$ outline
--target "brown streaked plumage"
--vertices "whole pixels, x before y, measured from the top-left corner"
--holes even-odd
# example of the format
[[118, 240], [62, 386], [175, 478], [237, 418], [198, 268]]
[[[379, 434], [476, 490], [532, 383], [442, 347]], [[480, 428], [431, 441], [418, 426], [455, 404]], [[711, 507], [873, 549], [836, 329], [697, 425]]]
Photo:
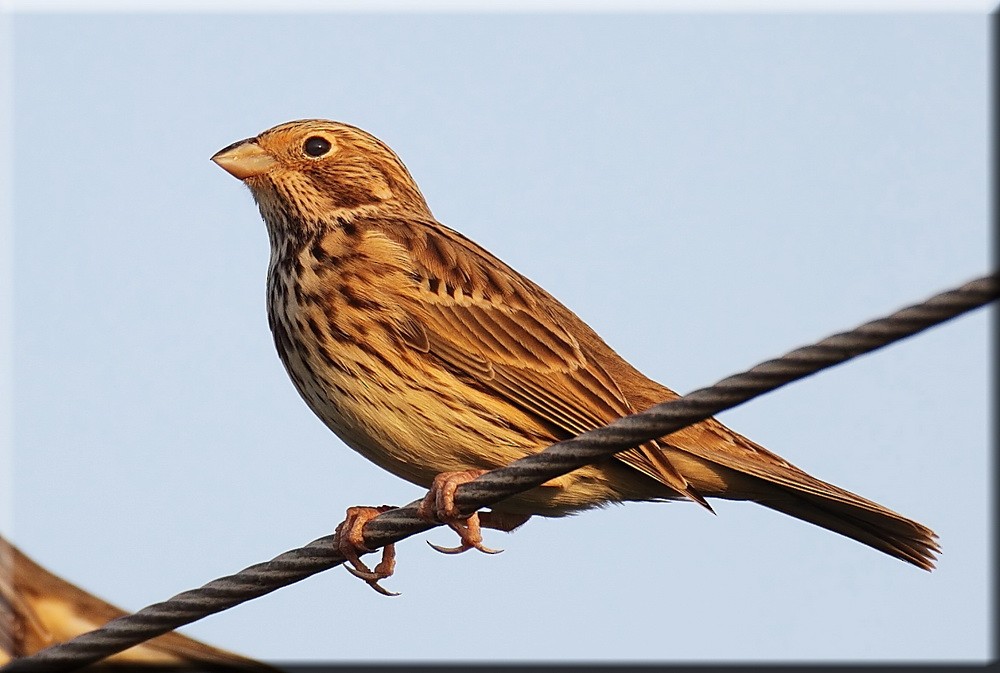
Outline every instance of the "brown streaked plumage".
[[[463, 536], [461, 548], [482, 548], [476, 516], [462, 523], [447, 496], [459, 482], [619, 417], [677, 397], [675, 392], [645, 377], [610, 348], [591, 328], [550, 294], [475, 243], [435, 220], [410, 174], [392, 150], [370, 134], [348, 125], [322, 119], [285, 123], [220, 151], [212, 159], [249, 186], [268, 228], [271, 246], [267, 299], [269, 320], [279, 355], [298, 390], [315, 413], [351, 447], [390, 472], [431, 490], [421, 512], [447, 522]], [[531, 515], [558, 516], [619, 501], [690, 499], [710, 509], [705, 497], [750, 500], [847, 536], [924, 569], [932, 569], [938, 546], [931, 530], [880, 505], [815, 478], [712, 418], [670, 435], [573, 472], [506, 501], [481, 516], [483, 525], [510, 531]], [[360, 527], [354, 521], [342, 549], [361, 549]], [[355, 556], [351, 561], [373, 585], [386, 572], [369, 572]]]
[[[13, 659], [30, 655], [52, 645], [72, 639], [127, 613], [46, 570], [5, 539], [0, 536], [0, 666]], [[172, 631], [107, 658], [106, 663], [133, 666], [148, 665], [205, 671], [277, 671], [270, 666], [197, 641]]]

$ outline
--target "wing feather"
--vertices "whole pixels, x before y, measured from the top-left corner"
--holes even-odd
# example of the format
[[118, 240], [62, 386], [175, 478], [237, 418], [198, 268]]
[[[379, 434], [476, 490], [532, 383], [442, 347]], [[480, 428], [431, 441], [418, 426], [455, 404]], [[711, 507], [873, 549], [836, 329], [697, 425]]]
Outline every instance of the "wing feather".
[[[416, 343], [458, 377], [487, 390], [538, 419], [545, 426], [553, 429], [553, 442], [596, 428], [635, 411], [612, 376], [572, 334], [579, 319], [539, 287], [457, 232], [434, 225], [436, 235], [402, 241], [412, 252], [418, 290], [412, 308], [414, 320], [423, 326], [425, 333], [414, 337]], [[617, 454], [617, 459], [704, 506], [712, 509], [671, 463], [655, 441]], [[410, 236], [421, 231], [408, 228]], [[553, 305], [562, 309], [557, 312], [548, 308]]]

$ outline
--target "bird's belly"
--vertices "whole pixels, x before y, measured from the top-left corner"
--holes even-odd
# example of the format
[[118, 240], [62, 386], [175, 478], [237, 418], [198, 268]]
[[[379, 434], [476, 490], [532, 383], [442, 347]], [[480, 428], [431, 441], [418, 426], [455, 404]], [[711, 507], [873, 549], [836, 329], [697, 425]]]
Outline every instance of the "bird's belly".
[[551, 442], [535, 431], [534, 436], [521, 434], [498, 410], [491, 412], [481, 394], [459, 384], [445, 372], [426, 368], [403, 349], [393, 347], [388, 340], [374, 338], [382, 347], [375, 350], [371, 341], [364, 345], [343, 345], [335, 350], [299, 334], [300, 345], [282, 360], [298, 391], [312, 411], [346, 444], [382, 468], [413, 483], [428, 487], [438, 473], [474, 468], [491, 469], [538, 450]]
[[[449, 398], [420, 386], [402, 385], [391, 392], [384, 391], [385, 381], [330, 376], [329, 385], [300, 387], [299, 391], [311, 409], [344, 443], [378, 466], [407, 481], [428, 488], [437, 474], [474, 469], [494, 469], [549, 446], [555, 439], [527, 435], [511, 428], [506, 419], [473, 413], [459, 398]], [[660, 484], [612, 459], [598, 464], [585, 466], [505, 501], [492, 509], [511, 513], [560, 516], [622, 500], [645, 500], [662, 498], [666, 494]], [[467, 399], [468, 404], [475, 406], [475, 400]]]
[[[311, 326], [330, 318], [300, 309], [270, 318], [276, 346], [289, 375], [306, 404], [344, 443], [385, 470], [422, 487], [429, 487], [438, 473], [474, 469], [494, 469], [541, 450], [561, 438], [532, 415], [461, 378], [404, 345], [399, 338], [369, 322], [363, 326], [341, 323], [320, 331]], [[610, 459], [599, 465], [586, 466], [510, 499], [495, 508], [513, 512], [557, 516], [615, 501], [663, 497], [662, 486]]]

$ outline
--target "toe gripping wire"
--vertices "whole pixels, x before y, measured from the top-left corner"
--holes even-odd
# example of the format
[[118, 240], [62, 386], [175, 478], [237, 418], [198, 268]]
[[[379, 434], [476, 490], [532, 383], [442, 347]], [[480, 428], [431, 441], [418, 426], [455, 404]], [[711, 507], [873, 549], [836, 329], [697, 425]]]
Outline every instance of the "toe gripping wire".
[[[671, 433], [790, 383], [927, 329], [1000, 298], [1000, 277], [995, 272], [844, 333], [836, 334], [676, 399], [617, 420], [606, 426], [553, 445], [539, 453], [518, 460], [459, 487], [454, 501], [461, 512], [469, 514], [603, 457]], [[1, 669], [5, 673], [75, 670], [174, 629], [268, 593], [344, 562], [331, 534], [263, 562], [111, 621], [102, 627], [24, 658], [13, 660]], [[388, 511], [369, 522], [364, 529], [365, 547], [374, 550], [435, 527], [417, 516], [418, 500], [406, 506]]]

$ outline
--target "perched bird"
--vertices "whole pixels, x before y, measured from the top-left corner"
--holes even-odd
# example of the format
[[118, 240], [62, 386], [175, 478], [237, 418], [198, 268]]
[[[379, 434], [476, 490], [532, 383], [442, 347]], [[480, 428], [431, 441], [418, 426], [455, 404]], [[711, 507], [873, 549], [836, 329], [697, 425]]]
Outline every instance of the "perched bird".
[[[466, 519], [453, 506], [456, 486], [553, 443], [678, 396], [632, 367], [575, 314], [539, 286], [466, 237], [436, 221], [405, 165], [387, 145], [360, 128], [321, 119], [284, 123], [222, 149], [211, 159], [249, 187], [268, 230], [271, 252], [267, 281], [267, 314], [278, 354], [299, 393], [320, 419], [348, 445], [391, 473], [431, 490], [420, 509], [423, 516], [449, 524], [462, 538], [457, 551], [483, 547], [479, 525], [510, 531], [534, 515], [556, 517], [615, 502], [687, 499], [711, 509], [705, 498], [749, 500], [841, 534], [930, 571], [939, 548], [933, 531], [880, 505], [815, 478], [712, 418], [559, 477]], [[374, 587], [393, 570], [392, 548], [373, 572], [357, 558], [364, 549], [361, 528], [379, 510], [353, 507], [338, 531], [338, 544], [359, 575]]]
[[[65, 641], [102, 626], [109, 621], [127, 613], [46, 570], [5, 539], [0, 536], [0, 666], [14, 659], [33, 654], [51, 645]], [[277, 671], [271, 666], [210, 646], [177, 633], [170, 632], [107, 658], [108, 663], [129, 667], [148, 665], [167, 667], [171, 670], [186, 669], [204, 671]]]

